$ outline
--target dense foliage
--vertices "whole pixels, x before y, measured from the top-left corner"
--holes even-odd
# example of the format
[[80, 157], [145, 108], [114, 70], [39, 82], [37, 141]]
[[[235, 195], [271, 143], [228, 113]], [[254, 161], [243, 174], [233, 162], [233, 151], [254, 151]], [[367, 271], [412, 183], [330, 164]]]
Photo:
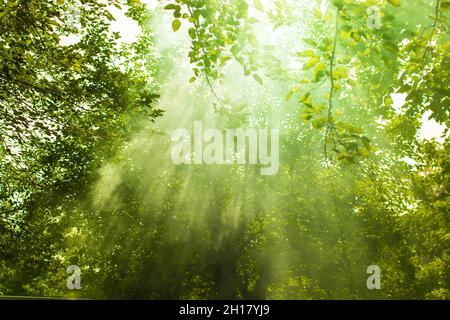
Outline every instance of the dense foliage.
[[[449, 0], [310, 0], [163, 0], [159, 1], [119, 0], [0, 0], [0, 295], [69, 296], [92, 298], [195, 299], [239, 298], [248, 299], [450, 299], [450, 209], [449, 189], [450, 67]], [[196, 119], [213, 128], [280, 128], [280, 169], [275, 176], [260, 176], [259, 165], [175, 165], [170, 161], [171, 132], [178, 128], [190, 129]], [[120, 32], [113, 32], [114, 10], [120, 10], [142, 30], [133, 42], [122, 42]], [[366, 285], [368, 265], [380, 266], [382, 278], [381, 290], [369, 290]], [[81, 269], [81, 291], [66, 288], [67, 266], [78, 265]], [[423, 139], [425, 124], [443, 129], [439, 138]], [[375, 28], [367, 22], [378, 11], [381, 24]]]

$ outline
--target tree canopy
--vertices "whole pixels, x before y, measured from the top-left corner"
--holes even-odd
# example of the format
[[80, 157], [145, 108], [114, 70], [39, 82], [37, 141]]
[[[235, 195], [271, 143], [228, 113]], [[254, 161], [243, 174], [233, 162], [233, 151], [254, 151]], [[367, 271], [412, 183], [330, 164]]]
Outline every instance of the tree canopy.
[[[0, 295], [138, 299], [450, 299], [450, 206], [449, 191], [450, 65], [449, 0], [154, 0], [0, 0]], [[170, 161], [171, 132], [180, 128], [192, 129], [194, 121], [202, 121], [207, 128], [277, 128], [280, 132], [280, 169], [275, 176], [262, 176], [258, 165], [176, 165]], [[77, 264], [81, 271], [81, 290], [69, 290], [66, 284], [68, 266]], [[132, 41], [124, 41], [116, 12], [141, 30]], [[369, 265], [380, 266], [381, 290], [369, 290], [366, 285]], [[439, 132], [432, 137], [426, 128]]]

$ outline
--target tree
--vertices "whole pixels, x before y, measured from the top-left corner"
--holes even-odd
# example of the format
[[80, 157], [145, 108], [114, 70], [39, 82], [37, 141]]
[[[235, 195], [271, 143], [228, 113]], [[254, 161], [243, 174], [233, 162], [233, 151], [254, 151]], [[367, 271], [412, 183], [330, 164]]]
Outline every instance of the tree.
[[[449, 299], [448, 138], [449, 119], [448, 104], [448, 0], [426, 0], [412, 6], [398, 0], [334, 1], [300, 1], [278, 0], [271, 3], [254, 0], [165, 0], [150, 10], [139, 2], [58, 1], [46, 3], [31, 1], [7, 1], [1, 10], [0, 37], [0, 114], [4, 160], [0, 166], [1, 232], [0, 291], [4, 294], [28, 294], [100, 298], [203, 299]], [[222, 129], [251, 128], [280, 128], [280, 170], [276, 176], [260, 176], [260, 165], [175, 165], [170, 161], [171, 131], [202, 119], [206, 126]], [[136, 43], [120, 44], [119, 34], [110, 33], [110, 6], [123, 6], [143, 30]], [[428, 116], [444, 127], [441, 140], [423, 140], [417, 135]], [[69, 292], [65, 285], [67, 265], [80, 265], [82, 290]], [[369, 265], [377, 265], [381, 271], [381, 290], [369, 290], [366, 285]], [[368, 25], [368, 13], [380, 12], [380, 26]], [[69, 11], [79, 12], [79, 22], [69, 21]], [[75, 35], [77, 40], [69, 46], [62, 38]], [[163, 117], [160, 105], [169, 110]], [[152, 104], [161, 93], [159, 104]]]
[[[116, 143], [128, 139], [132, 131], [131, 121], [135, 121], [139, 115], [152, 119], [161, 115], [161, 110], [152, 107], [152, 103], [157, 97], [157, 88], [151, 80], [154, 73], [149, 50], [152, 42], [151, 35], [146, 30], [137, 42], [128, 46], [119, 44], [119, 34], [109, 31], [110, 21], [114, 19], [109, 10], [109, 6], [121, 7], [121, 1], [109, 1], [103, 4], [96, 1], [45, 1], [20, 0], [1, 2], [0, 43], [0, 121], [2, 147], [1, 218], [3, 267], [7, 270], [0, 275], [9, 286], [7, 290], [22, 293], [31, 291], [20, 285], [29, 283], [47, 267], [61, 242], [61, 230], [64, 229], [62, 203], [70, 203], [92, 179], [92, 173], [101, 163], [103, 158], [115, 153], [114, 147]], [[144, 23], [144, 7], [134, 0], [128, 3], [130, 15]], [[66, 36], [78, 38], [77, 42], [70, 44], [63, 43]]]

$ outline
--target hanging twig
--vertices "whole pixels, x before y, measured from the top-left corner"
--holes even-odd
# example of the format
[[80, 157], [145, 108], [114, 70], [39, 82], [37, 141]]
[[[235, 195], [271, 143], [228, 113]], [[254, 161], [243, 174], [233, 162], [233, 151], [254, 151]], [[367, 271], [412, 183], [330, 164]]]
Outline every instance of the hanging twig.
[[428, 53], [428, 52], [431, 48], [432, 40], [434, 36], [436, 31], [436, 27], [439, 20], [440, 14], [440, 10], [441, 0], [437, 0], [435, 10], [435, 18], [433, 23], [431, 32], [427, 47], [426, 47], [423, 58], [424, 62], [424, 64]]
[[334, 91], [334, 67], [336, 51], [339, 23], [339, 16], [341, 10], [337, 9], [334, 40], [332, 55], [330, 59], [330, 80], [331, 86], [329, 94], [328, 104], [327, 121], [326, 131], [325, 135], [324, 148], [325, 159], [327, 162], [328, 158], [327, 141], [331, 130], [335, 130], [334, 124], [332, 122], [333, 97]]
[[[202, 58], [203, 62], [203, 68], [205, 76], [206, 81], [210, 89], [210, 90], [216, 99], [219, 104], [223, 106], [223, 104], [218, 96], [215, 91], [210, 80], [208, 72], [206, 65], [206, 56], [207, 54], [203, 46], [201, 47], [203, 54]], [[194, 24], [194, 28], [197, 39], [201, 39], [200, 38], [198, 30], [199, 27], [197, 21], [194, 21], [193, 24]], [[187, 8], [192, 18], [193, 14], [193, 13], [189, 5], [190, 4], [187, 4]]]

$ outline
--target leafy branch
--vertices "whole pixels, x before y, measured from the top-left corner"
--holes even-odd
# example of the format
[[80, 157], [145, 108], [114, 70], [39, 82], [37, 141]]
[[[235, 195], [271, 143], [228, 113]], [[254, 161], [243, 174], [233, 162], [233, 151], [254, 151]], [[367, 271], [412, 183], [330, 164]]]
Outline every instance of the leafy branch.
[[[210, 80], [210, 79], [207, 67], [207, 63], [206, 59], [207, 53], [204, 47], [202, 45], [201, 50], [202, 48], [203, 71], [204, 69], [205, 78], [210, 90], [220, 105], [223, 105], [221, 100], [218, 96], [214, 89]], [[193, 23], [194, 27], [194, 31], [196, 35], [197, 39], [200, 39], [200, 35], [198, 30], [199, 28], [198, 21], [194, 19]], [[188, 10], [192, 18], [194, 16], [191, 8], [189, 4], [190, 3], [186, 3], [187, 10]]]
[[327, 119], [326, 131], [325, 135], [324, 148], [325, 159], [328, 159], [327, 141], [330, 133], [330, 131], [334, 131], [337, 135], [336, 129], [332, 121], [333, 98], [334, 90], [334, 66], [336, 54], [337, 40], [338, 36], [339, 22], [339, 17], [340, 11], [338, 7], [337, 11], [335, 25], [335, 32], [333, 45], [333, 49], [330, 60], [330, 82], [331, 86], [329, 94], [328, 104]]
[[425, 50], [423, 59], [426, 60], [426, 57], [429, 51], [430, 49], [431, 51], [431, 46], [432, 40], [436, 31], [436, 27], [440, 17], [440, 10], [441, 0], [437, 0], [436, 2], [435, 11], [435, 16], [433, 24], [431, 27], [432, 28], [428, 44]]

